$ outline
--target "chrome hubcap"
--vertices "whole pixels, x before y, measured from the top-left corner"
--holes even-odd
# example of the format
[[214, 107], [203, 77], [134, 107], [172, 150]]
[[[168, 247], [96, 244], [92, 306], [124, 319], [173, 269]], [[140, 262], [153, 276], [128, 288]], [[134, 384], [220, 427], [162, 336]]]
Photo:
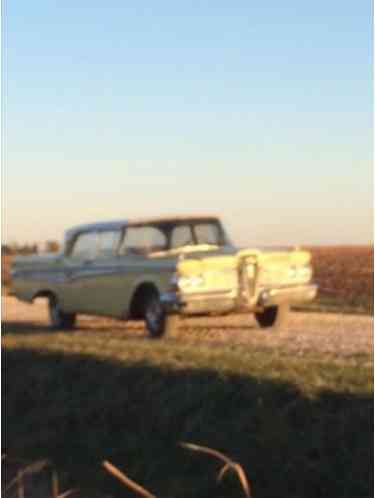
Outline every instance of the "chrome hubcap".
[[50, 313], [52, 321], [54, 324], [58, 324], [60, 319], [60, 311], [57, 303], [55, 302], [51, 302], [49, 308], [50, 306]]
[[146, 312], [146, 320], [149, 325], [152, 329], [156, 329], [159, 327], [163, 312], [159, 299], [154, 298], [152, 301], [148, 306]]

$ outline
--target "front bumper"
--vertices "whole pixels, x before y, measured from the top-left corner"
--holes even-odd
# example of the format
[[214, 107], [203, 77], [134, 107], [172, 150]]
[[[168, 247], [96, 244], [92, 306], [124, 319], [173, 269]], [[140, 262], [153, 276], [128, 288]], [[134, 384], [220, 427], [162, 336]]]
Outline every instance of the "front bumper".
[[270, 306], [289, 303], [290, 304], [298, 304], [310, 302], [316, 297], [318, 290], [318, 286], [315, 284], [306, 284], [291, 287], [266, 289], [261, 291], [259, 296], [258, 305], [262, 307]]
[[179, 313], [189, 315], [211, 313], [223, 313], [233, 311], [254, 311], [257, 309], [287, 303], [291, 305], [310, 302], [316, 297], [318, 289], [317, 284], [300, 285], [276, 288], [269, 288], [259, 290], [258, 298], [251, 304], [244, 303], [243, 299], [239, 300], [236, 291], [225, 291], [190, 294], [191, 295], [183, 295], [173, 292], [165, 293], [161, 295], [161, 303], [164, 309], [168, 313]]
[[180, 295], [173, 292], [161, 294], [161, 302], [164, 309], [167, 313], [179, 313], [189, 315], [211, 313], [224, 313], [236, 309], [236, 295], [235, 291], [221, 291], [217, 292], [196, 293], [187, 295]]
[[176, 313], [180, 312], [180, 311], [183, 306], [180, 297], [177, 293], [173, 292], [169, 292], [161, 294], [160, 299], [161, 304], [164, 310], [168, 313]]

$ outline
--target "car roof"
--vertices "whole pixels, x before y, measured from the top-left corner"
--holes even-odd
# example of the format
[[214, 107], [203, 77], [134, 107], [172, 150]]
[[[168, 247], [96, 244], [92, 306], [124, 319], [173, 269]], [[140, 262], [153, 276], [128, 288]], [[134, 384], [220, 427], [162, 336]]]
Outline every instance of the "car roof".
[[193, 221], [203, 221], [218, 220], [218, 217], [214, 215], [191, 215], [189, 216], [172, 216], [150, 217], [146, 218], [124, 219], [91, 223], [79, 225], [72, 228], [66, 231], [66, 237], [70, 239], [74, 236], [79, 233], [93, 231], [98, 231], [117, 230], [129, 226], [134, 226], [152, 224], [172, 224]]

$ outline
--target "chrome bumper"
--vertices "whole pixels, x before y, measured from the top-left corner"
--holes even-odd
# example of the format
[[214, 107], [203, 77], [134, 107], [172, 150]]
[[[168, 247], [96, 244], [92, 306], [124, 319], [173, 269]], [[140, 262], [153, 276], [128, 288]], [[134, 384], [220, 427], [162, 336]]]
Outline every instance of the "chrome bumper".
[[226, 312], [235, 309], [236, 305], [236, 297], [234, 291], [222, 291], [216, 292], [199, 293], [187, 296], [183, 295], [181, 296], [174, 292], [161, 294], [160, 300], [164, 310], [168, 313], [179, 313], [189, 315], [210, 313], [217, 312]]
[[168, 313], [175, 313], [180, 312], [181, 309], [183, 305], [181, 301], [179, 296], [176, 293], [172, 292], [167, 292], [169, 293], [165, 293], [161, 294], [160, 299], [161, 304], [164, 310]]
[[226, 291], [205, 293], [188, 296], [182, 296], [173, 292], [161, 294], [160, 300], [164, 310], [168, 313], [180, 313], [188, 315], [200, 314], [216, 312], [243, 311], [254, 311], [255, 308], [260, 308], [287, 303], [292, 305], [311, 301], [317, 296], [318, 286], [314, 284], [307, 284], [303, 285], [264, 289], [260, 291], [257, 301], [252, 304], [239, 301], [235, 291]]
[[298, 304], [312, 301], [316, 297], [318, 290], [318, 285], [314, 284], [309, 284], [305, 285], [300, 285], [291, 287], [266, 289], [261, 291], [258, 302], [258, 305], [262, 307], [286, 303], [293, 304]]

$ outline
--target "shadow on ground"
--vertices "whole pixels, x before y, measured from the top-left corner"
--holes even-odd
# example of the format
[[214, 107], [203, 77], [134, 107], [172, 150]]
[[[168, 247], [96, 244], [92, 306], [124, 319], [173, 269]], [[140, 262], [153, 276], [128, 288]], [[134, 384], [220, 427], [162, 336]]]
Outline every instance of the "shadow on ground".
[[82, 496], [124, 496], [124, 490], [105, 474], [99, 463], [107, 458], [160, 497], [197, 498], [218, 496], [239, 497], [241, 493], [235, 480], [230, 477], [218, 488], [215, 479], [218, 467], [209, 457], [190, 453], [178, 447], [178, 441], [190, 441], [224, 451], [242, 464], [251, 482], [254, 498], [314, 498], [319, 497], [362, 498], [372, 496], [373, 405], [371, 396], [358, 396], [343, 393], [323, 392], [313, 400], [305, 396], [291, 384], [244, 376], [224, 374], [210, 369], [157, 367], [144, 362], [131, 365], [101, 360], [82, 354], [62, 354], [24, 350], [4, 350], [3, 355], [3, 450], [10, 456], [29, 459], [50, 458], [66, 477], [66, 486], [78, 486], [85, 490]]
[[[141, 332], [148, 337], [148, 333], [145, 329], [143, 321], [124, 321], [111, 319], [90, 317], [78, 319], [76, 328], [70, 331], [62, 330], [60, 332], [71, 333], [75, 331], [83, 331], [108, 332], [112, 334], [116, 332], [130, 335], [135, 332]], [[214, 330], [216, 329], [233, 331], [238, 330], [256, 330], [258, 327], [250, 320], [243, 323], [230, 322], [226, 323], [219, 317], [204, 317], [203, 321], [199, 318], [182, 318], [180, 326], [184, 330], [192, 333], [201, 331]], [[2, 322], [2, 334], [18, 334], [25, 335], [46, 333], [47, 334], [56, 333], [47, 322], [25, 321], [7, 321]]]
[[46, 324], [33, 321], [6, 321], [1, 323], [2, 329], [2, 335], [11, 334], [19, 334], [23, 335], [36, 334], [40, 334], [47, 333], [51, 335], [52, 331], [51, 327]]

